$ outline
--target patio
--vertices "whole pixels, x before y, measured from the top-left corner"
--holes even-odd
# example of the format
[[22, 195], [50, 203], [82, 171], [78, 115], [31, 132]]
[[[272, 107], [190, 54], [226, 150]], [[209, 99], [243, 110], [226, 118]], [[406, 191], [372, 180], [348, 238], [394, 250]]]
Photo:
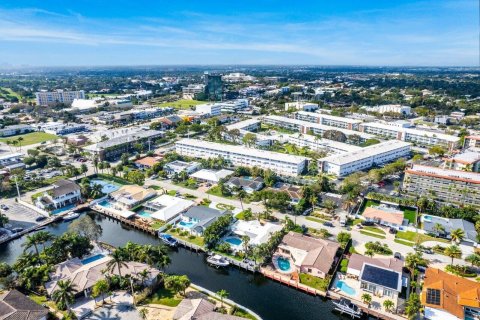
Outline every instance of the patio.
[[[133, 305], [133, 298], [129, 293], [121, 291], [123, 292], [115, 292], [110, 296], [105, 296], [105, 305], [100, 307], [98, 306], [102, 304], [102, 299], [99, 297], [96, 302], [93, 298], [87, 297], [77, 298], [71, 309], [79, 319], [120, 319], [127, 313], [130, 317], [130, 312], [124, 307]], [[132, 318], [128, 317], [123, 319], [140, 319], [137, 315], [137, 318], [133, 317]], [[123, 316], [117, 316], [121, 312]], [[138, 315], [138, 312], [134, 309], [133, 310]], [[113, 315], [117, 315], [114, 318]]]

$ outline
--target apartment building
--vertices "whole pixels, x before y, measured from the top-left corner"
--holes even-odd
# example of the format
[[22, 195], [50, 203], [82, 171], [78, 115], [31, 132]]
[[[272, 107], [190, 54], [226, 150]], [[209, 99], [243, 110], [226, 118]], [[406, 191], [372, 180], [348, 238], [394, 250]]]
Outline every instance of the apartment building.
[[475, 136], [471, 135], [473, 136], [466, 136], [464, 140], [463, 148], [465, 149], [470, 148], [480, 148], [480, 136]]
[[354, 172], [365, 170], [370, 168], [375, 165], [379, 165], [390, 162], [403, 157], [409, 157], [411, 150], [411, 144], [405, 142], [392, 140], [370, 146], [351, 152], [344, 153], [339, 155], [334, 155], [317, 160], [321, 171], [338, 176], [344, 176]]
[[378, 136], [389, 139], [395, 139], [413, 143], [422, 146], [429, 146], [438, 145], [446, 147], [450, 151], [458, 147], [460, 142], [460, 138], [455, 136], [412, 128], [408, 128], [402, 127], [379, 123], [372, 122], [370, 123], [363, 123], [359, 126], [359, 130], [362, 132]]
[[352, 136], [358, 136], [361, 143], [366, 141], [366, 140], [375, 138], [375, 136], [371, 134], [363, 132], [346, 129], [339, 127], [335, 127], [327, 125], [311, 122], [304, 121], [295, 119], [272, 115], [263, 118], [264, 123], [288, 129], [294, 131], [298, 131], [303, 134], [310, 133], [310, 132], [316, 135], [323, 135], [324, 132], [329, 131], [338, 131], [342, 133], [347, 137]]
[[475, 172], [480, 172], [480, 153], [469, 149], [463, 152], [444, 159], [445, 163], [444, 164], [444, 168], [458, 170], [470, 171]]
[[202, 105], [198, 105], [195, 107], [197, 112], [201, 113], [203, 115], [212, 116], [210, 117], [222, 115], [221, 114], [221, 112], [222, 106], [219, 104], [200, 104]]
[[30, 132], [34, 130], [30, 125], [25, 125], [19, 124], [21, 125], [15, 125], [7, 126], [1, 129], [0, 130], [0, 137], [5, 137], [17, 135], [26, 133]]
[[408, 193], [414, 195], [432, 197], [440, 202], [451, 203], [462, 205], [469, 205], [480, 206], [480, 173], [461, 171], [421, 165], [414, 165], [410, 168], [406, 169], [404, 178], [403, 189]]
[[249, 148], [242, 146], [229, 145], [190, 139], [183, 139], [175, 143], [176, 152], [181, 155], [205, 159], [212, 158], [221, 157], [230, 162], [236, 166], [255, 167], [272, 170], [281, 175], [296, 176], [302, 173], [305, 169], [307, 165], [307, 158], [303, 157]]
[[282, 137], [286, 137], [286, 141], [299, 147], [307, 147], [311, 150], [316, 151], [326, 150], [330, 152], [337, 153], [354, 152], [362, 149], [361, 147], [345, 143], [335, 141], [327, 139], [322, 139], [316, 136], [306, 134], [296, 133], [298, 134], [284, 135]]
[[288, 111], [292, 109], [296, 110], [309, 111], [314, 111], [318, 109], [319, 108], [318, 104], [314, 103], [305, 102], [301, 101], [295, 101], [297, 102], [293, 102], [285, 103], [285, 111]]
[[235, 129], [248, 131], [252, 132], [253, 131], [257, 131], [261, 126], [261, 121], [256, 119], [248, 119], [246, 120], [237, 122], [226, 126], [226, 131], [230, 131]]
[[64, 135], [73, 133], [82, 132], [87, 130], [86, 124], [68, 123], [50, 122], [48, 123], [42, 124], [39, 128], [40, 131], [44, 131], [46, 133], [57, 135]]
[[23, 164], [23, 159], [24, 155], [21, 153], [12, 153], [8, 154], [4, 154], [0, 155], [0, 168], [3, 168], [9, 170], [26, 167], [25, 166], [24, 162]]
[[190, 84], [187, 86], [182, 88], [182, 90], [183, 98], [186, 99], [193, 100], [196, 94], [203, 93], [205, 89], [205, 85], [201, 84]]
[[404, 106], [397, 104], [390, 104], [388, 105], [383, 105], [371, 107], [366, 106], [361, 108], [369, 112], [374, 112], [382, 114], [387, 113], [397, 113], [405, 115], [410, 115], [411, 113], [411, 107], [409, 106]]
[[70, 104], [76, 99], [85, 99], [85, 94], [83, 90], [77, 91], [71, 91], [57, 90], [51, 92], [45, 91], [41, 91], [36, 93], [36, 101], [37, 105], [43, 106], [47, 106], [54, 103], [61, 103]]
[[300, 112], [295, 113], [295, 119], [305, 121], [322, 124], [325, 125], [340, 128], [351, 130], [358, 130], [359, 126], [362, 122], [361, 120], [352, 119], [343, 117], [334, 116], [327, 114], [307, 112], [303, 111], [298, 111]]

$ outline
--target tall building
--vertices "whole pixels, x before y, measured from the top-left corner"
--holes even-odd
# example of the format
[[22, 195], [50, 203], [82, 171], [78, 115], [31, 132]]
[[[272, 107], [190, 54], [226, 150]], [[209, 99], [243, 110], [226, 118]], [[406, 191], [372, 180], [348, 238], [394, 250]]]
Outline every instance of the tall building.
[[223, 89], [223, 84], [222, 77], [221, 75], [205, 73], [204, 75], [205, 87], [205, 93], [208, 99], [211, 100], [218, 101], [222, 99]]
[[69, 91], [58, 90], [50, 92], [46, 91], [41, 91], [36, 93], [36, 101], [37, 105], [46, 106], [56, 103], [61, 103], [70, 104], [76, 99], [85, 99], [85, 94], [83, 90], [77, 91]]

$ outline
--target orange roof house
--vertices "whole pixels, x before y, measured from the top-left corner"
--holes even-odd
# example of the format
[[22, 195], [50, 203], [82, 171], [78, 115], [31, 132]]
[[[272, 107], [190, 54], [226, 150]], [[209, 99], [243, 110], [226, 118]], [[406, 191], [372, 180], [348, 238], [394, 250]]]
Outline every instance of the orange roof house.
[[428, 268], [425, 275], [424, 283], [421, 295], [421, 301], [425, 308], [426, 315], [428, 318], [429, 308], [437, 309], [445, 311], [460, 319], [464, 319], [464, 307], [475, 308], [480, 308], [480, 283], [447, 273], [438, 269], [432, 268]]
[[383, 224], [392, 225], [396, 225], [400, 226], [403, 224], [404, 216], [403, 211], [396, 210], [389, 208], [383, 208], [379, 206], [377, 207], [367, 207], [364, 211], [362, 215], [365, 219], [370, 220], [376, 221]]

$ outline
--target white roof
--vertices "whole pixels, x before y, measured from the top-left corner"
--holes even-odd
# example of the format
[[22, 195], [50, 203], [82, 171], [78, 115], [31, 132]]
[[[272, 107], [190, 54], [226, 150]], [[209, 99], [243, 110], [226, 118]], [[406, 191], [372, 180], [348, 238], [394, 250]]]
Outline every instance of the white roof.
[[0, 160], [10, 159], [11, 158], [21, 157], [24, 155], [20, 153], [10, 153], [8, 154], [0, 155]]
[[260, 124], [260, 121], [256, 119], [249, 119], [242, 121], [226, 126], [226, 129], [230, 131], [230, 130], [237, 129], [241, 130], [251, 125]]
[[168, 195], [163, 195], [159, 197], [148, 202], [147, 206], [153, 207], [157, 207], [160, 209], [151, 214], [152, 218], [160, 220], [167, 222], [178, 215], [185, 210], [194, 205], [194, 202], [192, 201]]
[[407, 173], [421, 173], [429, 175], [433, 175], [447, 179], [467, 181], [472, 183], [476, 183], [476, 184], [480, 183], [480, 173], [470, 172], [458, 170], [444, 169], [435, 167], [420, 165], [414, 164], [411, 169], [407, 169]]
[[202, 169], [190, 175], [190, 177], [208, 181], [217, 182], [221, 179], [225, 178], [230, 175], [234, 173], [233, 171], [223, 169], [218, 171], [206, 169]]
[[358, 124], [363, 122], [360, 120], [353, 119], [342, 117], [329, 115], [327, 114], [317, 113], [302, 111], [298, 111], [297, 113], [301, 115], [309, 116], [317, 118], [323, 118], [352, 124]]
[[399, 132], [403, 132], [407, 134], [415, 135], [419, 136], [436, 137], [440, 139], [453, 142], [457, 142], [460, 138], [458, 137], [442, 133], [428, 131], [424, 130], [420, 130], [415, 128], [408, 128], [398, 127], [391, 125], [373, 122], [369, 123], [362, 124], [366, 127], [372, 127]]
[[410, 143], [397, 140], [388, 141], [366, 147], [359, 150], [342, 154], [333, 155], [318, 160], [338, 165], [342, 165], [350, 163], [364, 159], [370, 157], [402, 148], [411, 146]]
[[323, 138], [319, 139], [313, 135], [296, 133], [297, 134], [286, 135], [288, 140], [290, 138], [294, 139], [298, 139], [307, 141], [318, 144], [320, 146], [325, 146], [326, 148], [330, 147], [333, 149], [342, 150], [347, 152], [351, 152], [355, 151], [360, 150], [363, 148], [361, 147], [350, 144], [335, 141]]
[[273, 233], [281, 230], [283, 226], [267, 222], [262, 226], [258, 220], [246, 221], [242, 220], [238, 220], [231, 226], [231, 231], [239, 236], [248, 236], [250, 239], [249, 243], [252, 245], [258, 245], [267, 242], [271, 235]]

